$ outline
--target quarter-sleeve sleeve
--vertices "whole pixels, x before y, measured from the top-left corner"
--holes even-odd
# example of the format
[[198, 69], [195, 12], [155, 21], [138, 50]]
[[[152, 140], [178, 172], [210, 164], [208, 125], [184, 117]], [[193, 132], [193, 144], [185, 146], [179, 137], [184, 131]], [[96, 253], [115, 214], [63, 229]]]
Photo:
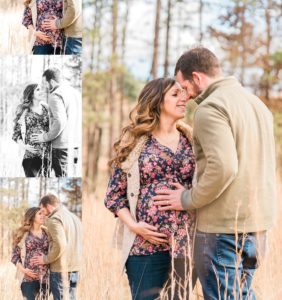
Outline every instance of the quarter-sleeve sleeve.
[[22, 140], [21, 127], [19, 123], [17, 123], [14, 128], [13, 135], [12, 134], [12, 138], [16, 143], [18, 140]]
[[24, 11], [22, 23], [27, 29], [29, 25], [33, 25], [32, 17], [32, 13], [30, 8], [28, 7], [26, 7]]
[[11, 262], [16, 265], [18, 262], [22, 263], [20, 255], [20, 250], [19, 246], [15, 246], [12, 251], [12, 255]]
[[113, 213], [117, 216], [118, 211], [121, 209], [126, 207], [129, 208], [129, 203], [127, 197], [127, 179], [126, 174], [121, 168], [115, 167], [114, 167], [110, 178], [106, 195], [105, 200], [105, 206]]

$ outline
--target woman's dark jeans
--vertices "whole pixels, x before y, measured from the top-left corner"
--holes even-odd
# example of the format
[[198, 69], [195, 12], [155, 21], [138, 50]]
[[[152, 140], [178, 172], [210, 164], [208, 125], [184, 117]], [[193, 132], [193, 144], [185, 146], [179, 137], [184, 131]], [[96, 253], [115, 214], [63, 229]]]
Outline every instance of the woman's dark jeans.
[[171, 262], [169, 252], [161, 252], [151, 255], [129, 256], [126, 263], [126, 270], [133, 300], [153, 300], [159, 297], [161, 291], [169, 277], [169, 273]]
[[48, 45], [43, 45], [33, 46], [33, 47], [32, 51], [33, 55], [57, 55], [61, 54], [61, 49], [59, 48], [55, 48], [50, 44], [46, 44]]
[[23, 282], [21, 285], [21, 289], [24, 299], [29, 300], [35, 300], [37, 296], [40, 292], [40, 299], [45, 300], [49, 299], [48, 298], [47, 284], [41, 284], [41, 286], [39, 281], [32, 281], [30, 282]]
[[172, 267], [171, 258], [169, 252], [160, 252], [152, 255], [129, 256], [129, 257], [126, 263], [126, 269], [129, 281], [132, 297], [133, 300], [150, 300], [157, 299], [160, 295], [160, 293], [164, 287], [164, 291], [165, 299], [182, 300], [189, 300], [189, 284], [192, 280], [192, 288], [194, 287], [197, 278], [194, 271], [190, 277], [191, 270], [189, 268], [189, 264], [187, 260], [180, 258], [175, 259]]
[[50, 172], [50, 164], [47, 159], [42, 160], [42, 158], [40, 157], [35, 157], [33, 158], [28, 158], [24, 159], [22, 163], [26, 177], [38, 177], [42, 176], [44, 177], [48, 177]]

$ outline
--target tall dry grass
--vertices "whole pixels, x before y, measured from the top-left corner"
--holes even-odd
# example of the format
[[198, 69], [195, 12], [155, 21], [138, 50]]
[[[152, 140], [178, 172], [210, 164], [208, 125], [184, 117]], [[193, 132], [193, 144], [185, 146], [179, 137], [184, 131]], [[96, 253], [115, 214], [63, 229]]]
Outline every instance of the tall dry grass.
[[0, 8], [0, 18], [1, 22], [0, 39], [0, 55], [16, 55], [16, 54], [20, 55], [29, 54], [28, 37], [28, 31], [22, 24], [22, 20], [24, 7], [21, 3], [17, 6], [3, 8]]
[[[105, 208], [103, 202], [107, 181], [104, 175], [99, 184], [99, 189], [95, 195], [84, 195], [83, 210], [84, 243], [83, 256], [83, 263], [81, 267], [80, 278], [80, 282], [78, 288], [78, 300], [127, 300], [131, 299], [126, 275], [121, 275], [121, 271], [119, 263], [120, 259], [119, 254], [111, 245], [112, 234], [115, 226], [115, 219]], [[279, 180], [278, 190], [279, 202], [278, 220], [274, 228], [269, 233], [268, 251], [266, 257], [261, 266], [256, 273], [253, 286], [258, 300], [277, 300], [282, 299], [282, 288], [281, 284], [282, 280], [282, 233], [280, 229], [282, 226], [282, 221], [281, 217], [282, 213], [282, 184]], [[15, 268], [8, 260], [0, 262], [0, 299], [18, 300], [22, 298], [15, 276]], [[194, 290], [193, 296], [191, 300], [202, 299], [199, 283]]]
[[[115, 224], [115, 220], [112, 214], [105, 209], [103, 202], [106, 189], [107, 180], [104, 175], [98, 184], [99, 188], [95, 195], [91, 195], [85, 196], [83, 208], [84, 240], [84, 254], [85, 262], [83, 267], [82, 278], [80, 289], [80, 299], [91, 300], [124, 300], [131, 299], [126, 275], [120, 275], [119, 260], [119, 255], [116, 250], [112, 248], [111, 243], [112, 236]], [[278, 189], [278, 217], [276, 225], [269, 232], [268, 250], [265, 259], [260, 267], [256, 272], [253, 287], [256, 294], [257, 300], [275, 300], [282, 299], [282, 288], [281, 284], [282, 280], [282, 233], [280, 229], [282, 226], [282, 204], [282, 184], [279, 180]], [[200, 286], [198, 281], [191, 300], [199, 299], [203, 299]], [[106, 162], [102, 160], [100, 170], [105, 168]]]

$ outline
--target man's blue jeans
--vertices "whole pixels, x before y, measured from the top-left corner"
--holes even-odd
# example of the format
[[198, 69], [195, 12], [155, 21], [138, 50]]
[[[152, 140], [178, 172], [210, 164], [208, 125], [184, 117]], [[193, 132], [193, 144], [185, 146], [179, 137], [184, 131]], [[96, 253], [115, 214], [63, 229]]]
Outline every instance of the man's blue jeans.
[[64, 43], [63, 50], [65, 51], [63, 51], [65, 55], [80, 55], [82, 51], [82, 38], [66, 37], [64, 39]]
[[205, 300], [231, 300], [235, 299], [246, 300], [256, 300], [255, 296], [251, 286], [252, 280], [260, 258], [264, 256], [266, 243], [266, 232], [242, 234], [223, 234], [205, 233], [197, 231], [195, 240], [194, 257], [196, 270], [202, 286]]
[[[76, 290], [78, 279], [78, 272], [60, 273], [62, 272], [50, 272], [50, 289], [53, 296], [54, 300], [62, 300], [67, 299], [72, 300], [76, 300]], [[69, 298], [66, 296], [69, 295]]]

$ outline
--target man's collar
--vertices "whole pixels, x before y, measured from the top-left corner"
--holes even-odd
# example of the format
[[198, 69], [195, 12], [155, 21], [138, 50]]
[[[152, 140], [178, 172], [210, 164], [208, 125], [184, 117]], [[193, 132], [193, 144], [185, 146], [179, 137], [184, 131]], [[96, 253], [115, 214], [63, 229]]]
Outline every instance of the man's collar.
[[217, 80], [212, 83], [197, 97], [193, 100], [199, 105], [202, 102], [211, 94], [218, 88], [222, 86], [232, 85], [236, 85], [240, 84], [234, 76], [229, 76], [227, 77], [221, 78]]
[[58, 207], [53, 210], [53, 212], [47, 217], [49, 218], [55, 214], [61, 207], [61, 205], [58, 206]]

